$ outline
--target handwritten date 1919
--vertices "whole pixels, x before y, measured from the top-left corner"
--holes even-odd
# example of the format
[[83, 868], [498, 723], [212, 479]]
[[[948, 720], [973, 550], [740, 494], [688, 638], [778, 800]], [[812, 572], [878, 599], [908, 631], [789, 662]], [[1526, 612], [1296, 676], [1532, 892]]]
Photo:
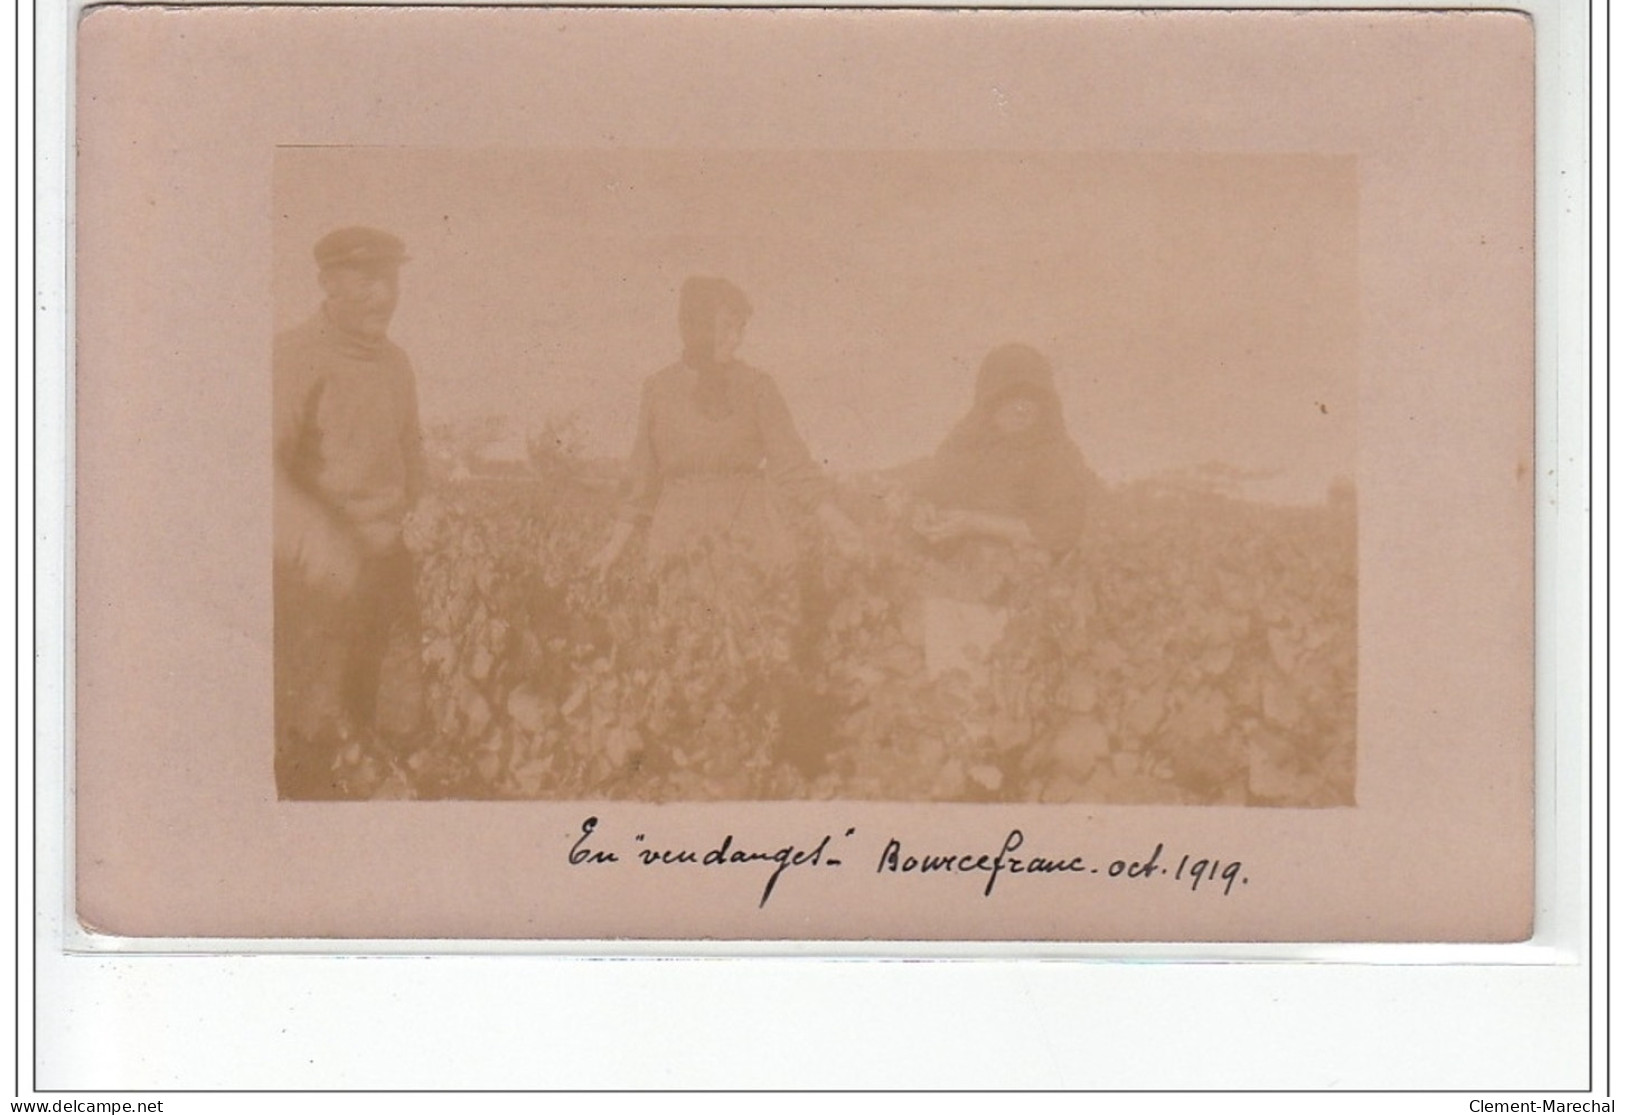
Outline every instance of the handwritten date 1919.
[[1206, 885], [1221, 887], [1227, 897], [1235, 886], [1248, 884], [1241, 862], [1184, 854], [1172, 865], [1161, 842], [1143, 859], [1092, 860], [1080, 855], [1015, 856], [1026, 840], [1020, 829], [1011, 829], [997, 853], [982, 852], [910, 853], [896, 837], [889, 840], [882, 852], [875, 871], [880, 874], [986, 874], [983, 897], [990, 897], [1001, 874], [1030, 876], [1085, 875], [1127, 880], [1166, 879], [1187, 885], [1193, 893]]
[[[885, 878], [940, 874], [982, 876], [981, 895], [990, 898], [1001, 878], [1092, 878], [1136, 886], [1153, 879], [1199, 892], [1230, 896], [1235, 888], [1248, 886], [1242, 862], [1215, 856], [1171, 853], [1160, 841], [1146, 856], [1113, 859], [1065, 852], [1058, 854], [1030, 854], [1023, 850], [1027, 840], [1021, 829], [1011, 828], [997, 849], [985, 844], [981, 850], [918, 850], [895, 837], [889, 838], [875, 863], [874, 875]], [[633, 848], [617, 851], [604, 843], [597, 816], [585, 818], [567, 856], [572, 868], [623, 864], [648, 869], [675, 867], [714, 869], [757, 865], [769, 871], [757, 905], [765, 908], [782, 876], [791, 869], [841, 866], [842, 860], [833, 854], [855, 835], [856, 828], [848, 828], [839, 836], [828, 832], [812, 843], [760, 848], [742, 847], [730, 833], [708, 847], [660, 847], [641, 832], [632, 836]]]

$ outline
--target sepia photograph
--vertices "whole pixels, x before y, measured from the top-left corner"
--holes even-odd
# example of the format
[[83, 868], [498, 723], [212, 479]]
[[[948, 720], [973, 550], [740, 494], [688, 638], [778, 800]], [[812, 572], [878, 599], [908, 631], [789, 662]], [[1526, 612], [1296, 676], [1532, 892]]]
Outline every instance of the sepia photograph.
[[748, 6], [73, 2], [35, 57], [60, 64], [59, 140], [36, 146], [37, 243], [62, 255], [37, 290], [36, 426], [62, 443], [33, 488], [64, 497], [34, 528], [62, 582], [36, 606], [36, 737], [19, 755], [19, 824], [33, 826], [32, 1045], [19, 1045], [18, 1074], [35, 1089], [356, 1096], [602, 1089], [1273, 1090], [1282, 1092], [1590, 1088], [1590, 747], [1584, 638], [1588, 531], [1587, 154], [1576, 109], [1589, 85], [1584, 0], [1531, 0], [1508, 9], [1119, 7]]
[[1357, 801], [1357, 320], [1356, 163], [1339, 156], [1011, 152], [533, 151], [284, 146], [275, 153], [272, 222], [276, 332], [272, 348], [277, 793], [284, 799], [861, 800], [1334, 807]]
[[1528, 20], [1507, 13], [804, 10], [138, 5], [97, 8], [78, 25], [74, 239], [72, 903], [86, 942], [402, 940], [529, 942], [598, 953], [652, 940], [693, 948], [797, 942], [857, 950], [1156, 942], [1261, 948], [1272, 942], [1527, 941], [1535, 931], [1534, 541], [1535, 409], [1533, 38]]

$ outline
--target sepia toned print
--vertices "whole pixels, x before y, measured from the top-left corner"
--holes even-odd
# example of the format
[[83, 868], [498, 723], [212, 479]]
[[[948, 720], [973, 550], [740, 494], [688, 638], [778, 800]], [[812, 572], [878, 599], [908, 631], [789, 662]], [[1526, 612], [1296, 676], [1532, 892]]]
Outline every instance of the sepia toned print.
[[368, 151], [285, 149], [277, 153], [277, 314], [289, 323], [274, 351], [277, 785], [281, 798], [991, 801], [1333, 806], [1355, 801], [1354, 191], [1352, 161], [1333, 157]]
[[[1533, 506], [1547, 463], [1533, 453], [1533, 36], [1529, 20], [1497, 13], [983, 12], [110, 6], [81, 22], [75, 212], [72, 834], [75, 908], [86, 927], [131, 935], [854, 941], [1480, 941], [1525, 939], [1533, 923]], [[400, 242], [387, 337], [416, 386], [423, 484], [397, 523], [411, 591], [381, 580], [369, 638], [312, 699], [283, 686], [322, 657], [278, 646], [274, 582], [301, 568], [274, 515], [276, 339], [308, 327], [328, 299], [316, 245], [359, 228]], [[730, 286], [749, 308], [721, 383], [733, 449], [763, 435], [753, 476], [679, 478], [672, 445], [721, 408], [685, 352]], [[909, 859], [995, 856], [1098, 867], [1098, 877], [911, 873]], [[644, 852], [707, 853], [824, 855], [780, 875], [762, 863], [644, 865]], [[984, 384], [1024, 383], [1028, 445], [1002, 442]], [[756, 491], [734, 531], [699, 491]], [[771, 383], [786, 422], [762, 422], [745, 383]], [[645, 417], [655, 469], [633, 469]], [[1218, 865], [1193, 892], [1180, 863]]]

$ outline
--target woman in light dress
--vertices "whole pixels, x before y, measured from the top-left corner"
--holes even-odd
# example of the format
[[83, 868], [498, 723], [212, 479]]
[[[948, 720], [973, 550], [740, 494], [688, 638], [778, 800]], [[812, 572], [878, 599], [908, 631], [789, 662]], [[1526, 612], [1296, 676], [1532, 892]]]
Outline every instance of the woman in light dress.
[[[723, 278], [693, 277], [681, 285], [678, 312], [682, 356], [646, 379], [619, 515], [592, 566], [606, 577], [641, 530], [646, 561], [642, 578], [634, 570], [628, 584], [653, 582], [655, 602], [639, 658], [665, 695], [655, 732], [667, 737], [650, 751], [681, 767], [690, 752], [711, 756], [712, 764], [702, 774], [712, 786], [735, 783], [726, 763], [762, 768], [785, 761], [815, 774], [829, 745], [805, 682], [812, 639], [805, 638], [797, 572], [799, 523], [815, 520], [843, 550], [861, 545], [859, 531], [834, 502], [834, 486], [812, 458], [772, 377], [736, 357], [751, 313], [750, 302], [737, 286]], [[738, 744], [757, 734], [766, 737], [755, 752]], [[768, 770], [749, 786], [758, 793]]]
[[740, 288], [723, 278], [691, 277], [681, 287], [678, 318], [683, 347], [681, 358], [650, 376], [644, 384], [625, 497], [611, 537], [593, 562], [602, 571], [614, 565], [640, 525], [647, 525], [646, 553], [656, 566], [706, 545], [726, 545], [751, 558], [764, 572], [782, 573], [795, 562], [796, 551], [790, 515], [797, 510], [814, 514], [839, 541], [851, 543], [858, 531], [833, 502], [833, 487], [809, 453], [771, 376], [735, 357], [752, 311]]

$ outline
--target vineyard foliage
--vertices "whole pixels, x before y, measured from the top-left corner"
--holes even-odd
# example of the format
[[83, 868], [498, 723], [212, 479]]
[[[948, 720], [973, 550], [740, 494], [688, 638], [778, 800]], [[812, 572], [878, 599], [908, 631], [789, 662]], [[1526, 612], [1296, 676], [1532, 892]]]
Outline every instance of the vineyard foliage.
[[[933, 555], [909, 531], [906, 509], [852, 485], [841, 495], [868, 538], [862, 551], [842, 554], [808, 531], [801, 568], [777, 581], [715, 549], [657, 578], [634, 551], [602, 579], [587, 564], [607, 534], [614, 506], [606, 494], [558, 477], [551, 481], [473, 480], [446, 486], [412, 521], [408, 539], [417, 553], [432, 731], [405, 752], [368, 747], [346, 756], [345, 782], [357, 797], [715, 800], [784, 798], [1330, 806], [1352, 804], [1355, 784], [1356, 554], [1352, 503], [1285, 509], [1204, 493], [1129, 486], [1110, 495], [1077, 551], [1060, 561], [1008, 548]], [[986, 637], [945, 657], [933, 649], [933, 624], [941, 615], [981, 617]]]

